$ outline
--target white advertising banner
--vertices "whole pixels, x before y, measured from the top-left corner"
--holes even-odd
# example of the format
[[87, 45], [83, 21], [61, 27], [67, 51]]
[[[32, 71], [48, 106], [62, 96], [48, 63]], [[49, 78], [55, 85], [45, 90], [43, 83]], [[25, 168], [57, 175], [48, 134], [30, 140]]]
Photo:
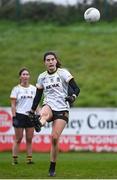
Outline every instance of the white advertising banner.
[[[117, 151], [117, 108], [71, 108], [70, 111], [69, 118], [69, 122], [64, 130], [60, 139], [60, 150], [63, 151], [79, 150], [94, 151]], [[11, 149], [13, 141], [14, 135], [14, 130], [12, 126], [11, 108], [0, 108], [0, 150], [6, 150]], [[33, 147], [35, 151], [49, 151], [50, 147], [51, 138], [50, 133], [51, 135], [51, 123], [47, 123], [42, 129], [40, 133], [35, 133], [33, 140]], [[21, 149], [24, 150], [25, 148], [25, 139], [23, 139], [22, 142]]]

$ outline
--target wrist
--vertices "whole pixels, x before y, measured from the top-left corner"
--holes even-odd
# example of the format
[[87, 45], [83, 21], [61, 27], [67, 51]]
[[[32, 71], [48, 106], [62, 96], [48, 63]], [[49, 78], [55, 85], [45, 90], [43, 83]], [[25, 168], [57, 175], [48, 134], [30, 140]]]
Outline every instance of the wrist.
[[32, 109], [29, 111], [32, 113], [36, 112]]
[[76, 99], [76, 94], [71, 95]]

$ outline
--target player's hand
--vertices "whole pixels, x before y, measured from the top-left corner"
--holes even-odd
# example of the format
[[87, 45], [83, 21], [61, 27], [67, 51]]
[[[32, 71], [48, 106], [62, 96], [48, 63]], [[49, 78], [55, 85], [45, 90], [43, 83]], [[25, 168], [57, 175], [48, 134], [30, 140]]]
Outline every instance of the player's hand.
[[14, 127], [18, 125], [18, 121], [16, 117], [17, 116], [13, 116], [12, 118], [13, 124]]
[[73, 103], [75, 100], [75, 96], [71, 95], [73, 96], [68, 96], [64, 99], [70, 103]]
[[13, 121], [16, 119], [16, 116], [14, 116], [12, 117]]

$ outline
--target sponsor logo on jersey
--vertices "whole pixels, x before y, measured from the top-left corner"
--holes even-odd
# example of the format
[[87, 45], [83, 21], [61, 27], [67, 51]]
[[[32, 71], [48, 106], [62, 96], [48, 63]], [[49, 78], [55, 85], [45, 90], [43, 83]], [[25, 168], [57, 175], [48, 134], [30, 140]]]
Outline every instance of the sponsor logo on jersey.
[[33, 96], [28, 96], [30, 95], [26, 96], [24, 95], [20, 97], [22, 98], [21, 99], [29, 98], [33, 98]]
[[49, 89], [55, 87], [60, 87], [59, 84], [60, 83], [55, 83], [57, 84], [53, 84], [46, 86], [46, 89]]

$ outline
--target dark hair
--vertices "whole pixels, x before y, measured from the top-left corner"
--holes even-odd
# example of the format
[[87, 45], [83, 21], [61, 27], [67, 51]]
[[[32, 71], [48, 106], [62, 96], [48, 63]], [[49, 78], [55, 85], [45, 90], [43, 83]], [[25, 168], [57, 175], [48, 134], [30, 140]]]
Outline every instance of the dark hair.
[[24, 68], [21, 68], [19, 72], [19, 76], [21, 76], [22, 72], [25, 71], [25, 70], [29, 72], [29, 71], [26, 67], [22, 67]]
[[48, 53], [47, 51], [44, 55], [44, 62], [46, 60], [46, 56], [51, 55], [53, 55], [57, 61], [56, 67], [59, 68], [61, 67], [61, 65], [60, 61], [59, 61], [57, 56], [54, 52], [50, 51]]

